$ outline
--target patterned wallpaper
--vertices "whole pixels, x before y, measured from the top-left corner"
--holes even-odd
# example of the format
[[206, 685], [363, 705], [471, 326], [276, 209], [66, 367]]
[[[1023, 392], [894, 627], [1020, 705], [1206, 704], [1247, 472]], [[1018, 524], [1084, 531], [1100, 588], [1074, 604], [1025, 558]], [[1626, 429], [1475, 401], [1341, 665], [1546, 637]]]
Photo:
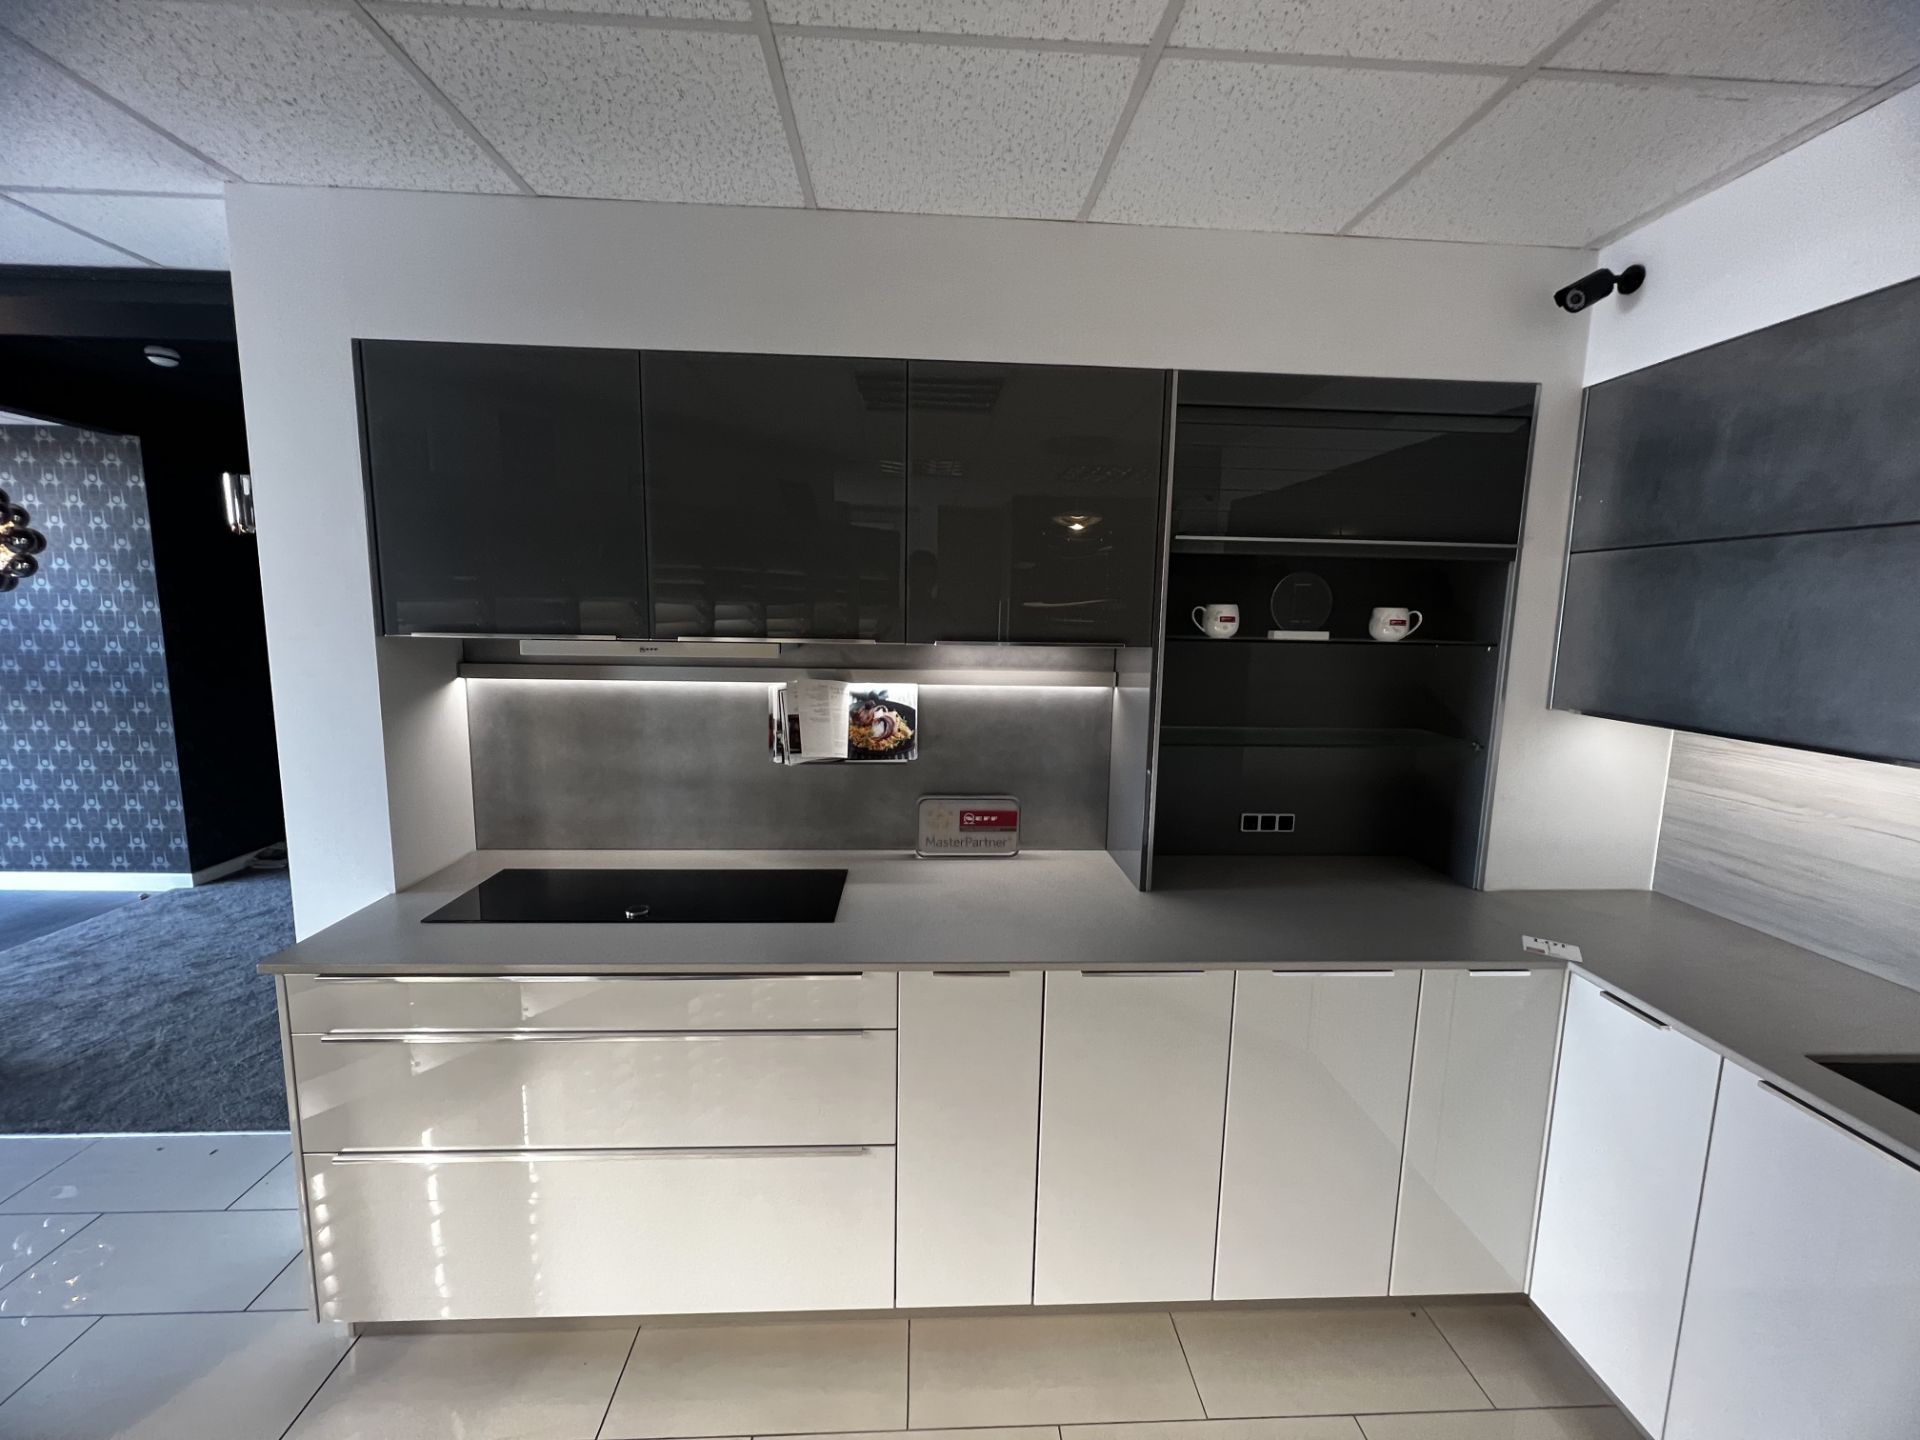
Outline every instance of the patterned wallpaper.
[[0, 870], [187, 872], [189, 861], [139, 441], [65, 427], [0, 425], [0, 488], [28, 510], [48, 541], [39, 573], [0, 598]]

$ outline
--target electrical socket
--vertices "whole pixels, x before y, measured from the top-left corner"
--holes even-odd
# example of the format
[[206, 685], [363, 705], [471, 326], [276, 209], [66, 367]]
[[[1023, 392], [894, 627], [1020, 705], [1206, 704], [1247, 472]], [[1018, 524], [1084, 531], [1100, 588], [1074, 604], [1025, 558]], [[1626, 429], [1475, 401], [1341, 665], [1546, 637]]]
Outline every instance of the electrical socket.
[[1292, 833], [1296, 827], [1296, 817], [1293, 813], [1243, 812], [1240, 817], [1240, 829], [1242, 833]]

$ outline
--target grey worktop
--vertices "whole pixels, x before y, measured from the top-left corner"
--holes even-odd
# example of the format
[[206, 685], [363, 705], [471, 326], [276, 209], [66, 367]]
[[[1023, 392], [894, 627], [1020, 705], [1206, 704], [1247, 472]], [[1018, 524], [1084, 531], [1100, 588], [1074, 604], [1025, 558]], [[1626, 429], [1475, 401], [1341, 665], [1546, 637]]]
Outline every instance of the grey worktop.
[[[1012, 860], [926, 860], [884, 852], [480, 851], [397, 895], [387, 897], [263, 962], [265, 973], [331, 975], [620, 974], [752, 969], [1087, 968], [1498, 966], [1551, 963], [1522, 950], [1523, 933], [1580, 946], [1580, 969], [1703, 1041], [1920, 1163], [1920, 1117], [1806, 1060], [1807, 1055], [1920, 1053], [1920, 993], [1659, 895], [1638, 891], [1473, 891], [1412, 862], [1354, 859], [1159, 860], [1156, 891], [1141, 895], [1100, 851], [1028, 852]], [[497, 870], [512, 867], [845, 867], [850, 874], [834, 924], [549, 925], [419, 924], [421, 918]]]

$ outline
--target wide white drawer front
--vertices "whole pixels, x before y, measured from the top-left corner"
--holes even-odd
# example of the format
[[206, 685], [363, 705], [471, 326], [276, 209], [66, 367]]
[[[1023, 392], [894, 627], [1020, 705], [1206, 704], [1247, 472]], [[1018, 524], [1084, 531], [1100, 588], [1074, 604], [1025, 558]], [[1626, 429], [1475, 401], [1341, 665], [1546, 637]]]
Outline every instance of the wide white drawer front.
[[623, 1030], [890, 1029], [896, 1024], [896, 976], [890, 972], [825, 974], [756, 974], [583, 977], [285, 977], [290, 1024], [294, 1034], [322, 1034], [343, 1030]]
[[321, 1318], [358, 1322], [886, 1308], [893, 1302], [893, 1150], [856, 1147], [838, 1151], [573, 1153], [520, 1156], [303, 1157]]
[[295, 1036], [293, 1046], [302, 1148], [311, 1153], [347, 1150], [777, 1146], [893, 1143], [895, 1115], [895, 1032], [525, 1032], [488, 1035]]

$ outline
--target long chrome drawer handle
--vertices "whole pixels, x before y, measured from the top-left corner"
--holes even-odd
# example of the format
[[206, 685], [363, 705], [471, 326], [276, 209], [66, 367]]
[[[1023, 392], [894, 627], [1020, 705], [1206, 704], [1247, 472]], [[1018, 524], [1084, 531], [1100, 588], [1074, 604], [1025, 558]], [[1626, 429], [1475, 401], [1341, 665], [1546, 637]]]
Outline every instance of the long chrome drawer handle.
[[1604, 989], [1599, 992], [1602, 999], [1605, 1000], [1652, 1027], [1663, 1031], [1671, 1028], [1668, 1023], [1630, 1003], [1612, 992]]
[[797, 972], [668, 972], [644, 974], [536, 975], [509, 974], [491, 975], [315, 975], [304, 977], [316, 984], [338, 985], [359, 984], [459, 984], [505, 982], [519, 984], [575, 984], [635, 981], [640, 982], [675, 981], [726, 982], [756, 980], [804, 980], [808, 981], [862, 979], [870, 972], [855, 971], [795, 973]]
[[1781, 1087], [1769, 1081], [1758, 1080], [1760, 1087], [1863, 1146], [1873, 1150], [1910, 1169], [1920, 1170], [1919, 1165]]
[[1496, 969], [1469, 969], [1465, 972], [1469, 978], [1529, 978], [1534, 973], [1531, 969], [1521, 968], [1500, 968]]
[[703, 1042], [769, 1036], [796, 1038], [846, 1038], [893, 1032], [860, 1028], [817, 1028], [813, 1029], [782, 1029], [667, 1031], [460, 1029], [437, 1030], [409, 1029], [333, 1030], [318, 1036], [322, 1044], [371, 1043], [418, 1044], [478, 1044], [498, 1042]]
[[758, 1147], [556, 1149], [550, 1150], [528, 1149], [423, 1151], [352, 1150], [335, 1153], [330, 1160], [333, 1165], [390, 1164], [431, 1165], [477, 1163], [505, 1161], [532, 1163], [551, 1161], [653, 1159], [845, 1158], [870, 1154], [874, 1147], [866, 1145], [836, 1145], [830, 1146]]
[[1076, 972], [1086, 978], [1123, 978], [1196, 975], [1206, 973], [1200, 969], [1154, 969], [1140, 968], [1138, 969], [1100, 969], [1096, 970], [1082, 969]]

